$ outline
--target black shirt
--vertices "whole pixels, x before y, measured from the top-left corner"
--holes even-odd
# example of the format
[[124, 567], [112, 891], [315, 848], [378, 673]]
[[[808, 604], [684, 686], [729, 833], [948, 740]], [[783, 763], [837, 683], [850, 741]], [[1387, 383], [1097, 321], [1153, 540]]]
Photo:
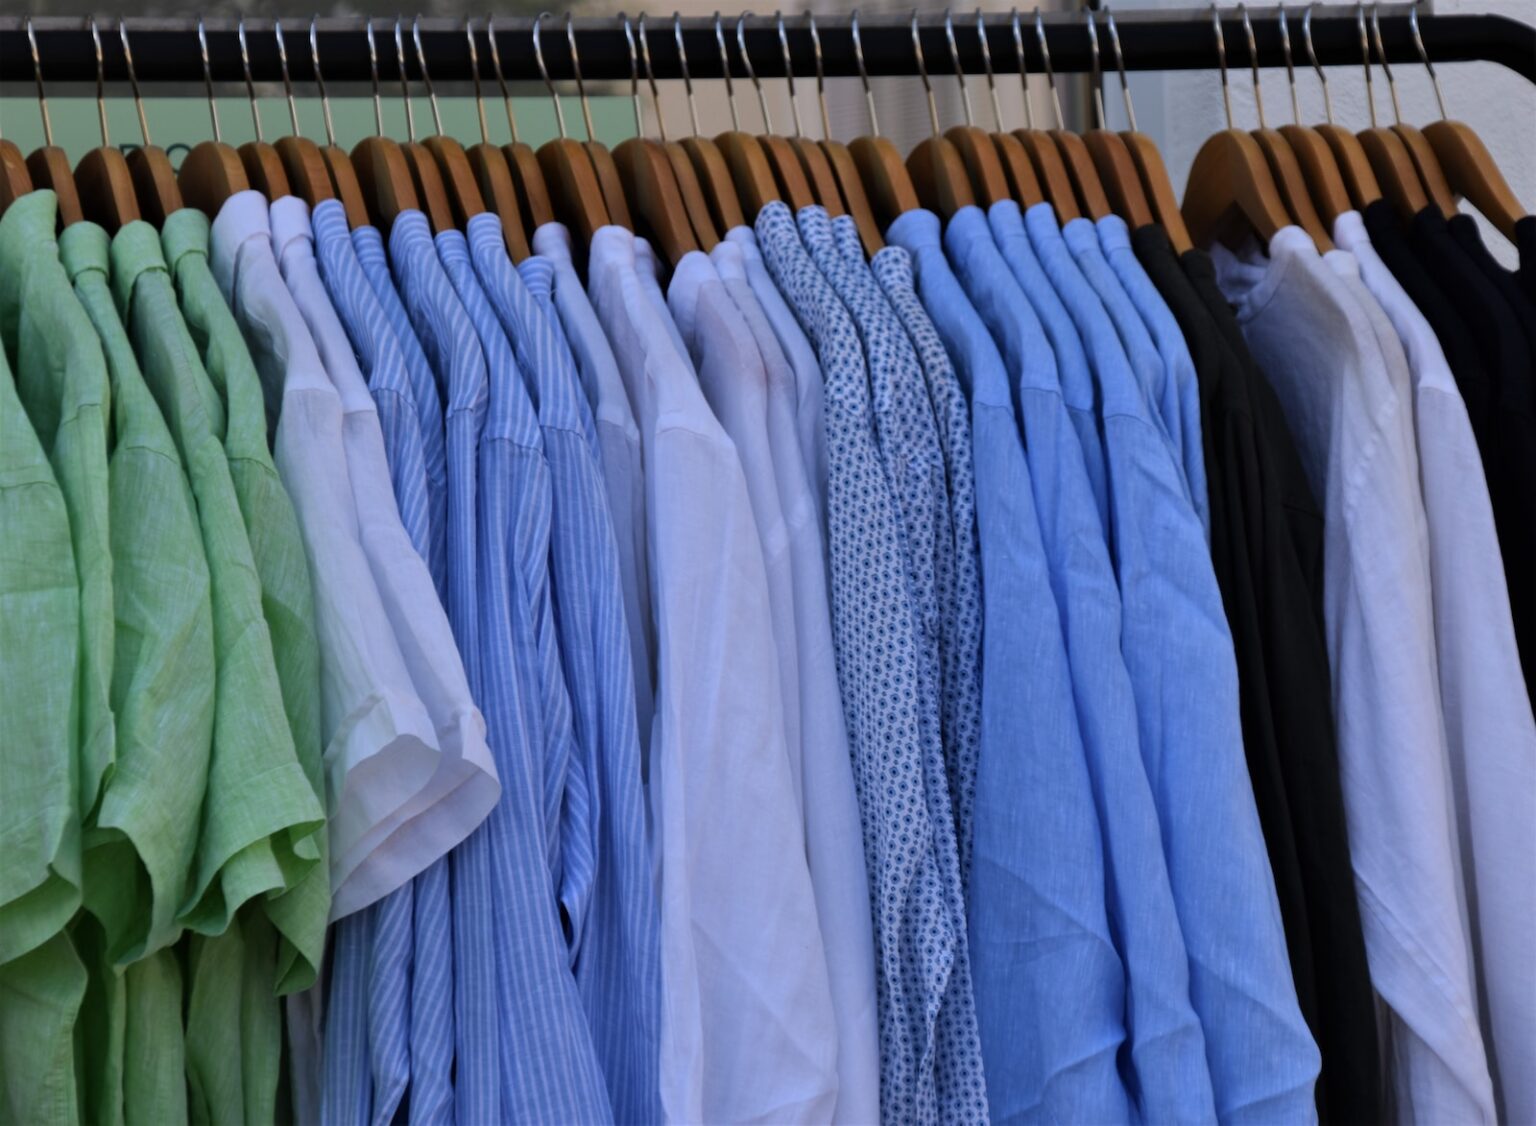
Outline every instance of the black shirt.
[[1233, 637], [1238, 666], [1242, 723], [1249, 773], [1277, 888], [1298, 1001], [1322, 1053], [1322, 1074], [1317, 1090], [1320, 1118], [1335, 1123], [1377, 1122], [1382, 1118], [1374, 1007], [1350, 859], [1333, 723], [1329, 668], [1322, 616], [1322, 520], [1274, 393], [1258, 374], [1240, 329], [1217, 288], [1209, 257], [1199, 250], [1186, 253], [1181, 266], [1162, 227], [1149, 226], [1132, 233], [1134, 251], [1185, 334], [1196, 370], [1211, 517], [1211, 551]]
[[1464, 360], [1451, 360], [1452, 372], [1467, 403], [1485, 469], [1507, 581], [1515, 630], [1529, 695], [1536, 698], [1536, 585], [1530, 577], [1536, 574], [1536, 370], [1533, 366], [1533, 332], [1511, 301], [1525, 305], [1517, 285], [1501, 285], [1496, 275], [1503, 270], [1488, 255], [1472, 227], [1475, 250], [1488, 260], [1483, 264], [1453, 235], [1451, 225], [1433, 204], [1413, 217], [1408, 241], [1421, 267], [1428, 273], [1475, 339], [1480, 363], [1472, 370]]
[[1519, 263], [1518, 278], [1529, 299], [1536, 303], [1536, 216], [1525, 216], [1515, 223], [1515, 243], [1519, 253]]

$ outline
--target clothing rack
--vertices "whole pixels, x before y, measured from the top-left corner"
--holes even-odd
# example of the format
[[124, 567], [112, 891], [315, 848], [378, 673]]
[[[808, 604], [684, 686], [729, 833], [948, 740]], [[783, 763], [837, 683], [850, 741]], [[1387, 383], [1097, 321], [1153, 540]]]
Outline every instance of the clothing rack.
[[[1214, 69], [1218, 58], [1209, 8], [1113, 13], [1126, 71]], [[1502, 64], [1536, 83], [1536, 27], [1494, 14], [1420, 14], [1416, 24], [1431, 62], [1489, 61]], [[136, 79], [156, 94], [204, 95], [204, 78], [196, 18], [141, 18], [128, 21]], [[818, 60], [825, 77], [853, 77], [860, 73], [849, 19], [830, 15], [818, 19], [819, 53], [803, 12], [784, 17], [782, 31], [795, 77], [815, 81]], [[31, 20], [44, 79], [50, 88], [97, 81], [97, 55], [87, 19], [40, 16]], [[581, 77], [587, 81], [626, 82], [632, 78], [631, 53], [621, 18], [605, 17], [573, 20]], [[362, 17], [320, 18], [315, 26], [323, 77], [328, 85], [371, 83], [370, 56]], [[864, 70], [871, 76], [916, 74], [910, 16], [873, 12], [858, 20]], [[470, 57], [463, 19], [433, 17], [420, 20], [421, 43], [435, 88], [449, 93], [467, 92]], [[1360, 67], [1364, 58], [1358, 6], [1314, 6], [1309, 30], [1319, 64]], [[1052, 68], [1056, 73], [1086, 73], [1095, 69], [1085, 11], [1041, 15]], [[506, 80], [527, 83], [542, 79], [534, 51], [532, 18], [496, 18], [496, 42]], [[24, 15], [0, 16], [0, 92], [25, 93], [35, 78]], [[234, 19], [221, 17], [204, 20], [212, 79], [223, 87], [240, 83], [245, 77]], [[681, 19], [688, 74], [697, 79], [722, 78], [721, 52], [713, 17]], [[758, 78], [783, 78], [785, 70], [779, 20], [757, 15], [744, 21], [744, 38]], [[1408, 17], [1411, 4], [1374, 5], [1388, 63], [1412, 67], [1422, 65]], [[683, 78], [673, 20], [656, 14], [643, 27], [651, 71], [657, 80]], [[251, 79], [273, 84], [283, 78], [272, 19], [245, 20]], [[1276, 7], [1252, 7], [1248, 12], [1261, 69], [1286, 65]], [[564, 83], [574, 77], [564, 17], [545, 18], [540, 36], [550, 79]], [[1019, 72], [1010, 15], [995, 11], [985, 18], [992, 70], [1001, 75]], [[930, 74], [955, 73], [942, 15], [930, 12], [919, 16], [925, 63]], [[289, 74], [296, 83], [314, 82], [306, 19], [284, 20]], [[105, 82], [122, 83], [129, 79], [116, 18], [97, 21]], [[953, 25], [961, 69], [970, 75], [985, 72], [973, 14], [955, 14]], [[1220, 11], [1228, 68], [1249, 65], [1248, 42], [1241, 16], [1230, 6]], [[391, 16], [374, 18], [379, 82], [399, 81]], [[1019, 24], [1028, 72], [1045, 71], [1032, 13], [1022, 13]], [[1287, 9], [1293, 62], [1302, 69], [1309, 65], [1302, 32], [1303, 7]], [[736, 17], [723, 16], [722, 25], [732, 78], [749, 77], [736, 44]], [[484, 17], [473, 19], [481, 82], [495, 82]], [[1106, 72], [1117, 68], [1106, 12], [1099, 11], [1099, 65]], [[413, 82], [422, 78], [406, 20], [406, 69]]]

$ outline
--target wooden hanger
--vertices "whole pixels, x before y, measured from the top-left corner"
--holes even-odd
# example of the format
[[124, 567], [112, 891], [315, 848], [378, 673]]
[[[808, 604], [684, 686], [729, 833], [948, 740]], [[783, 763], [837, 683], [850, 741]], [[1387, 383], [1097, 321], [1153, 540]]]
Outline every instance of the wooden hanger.
[[[682, 145], [667, 136], [659, 99], [659, 93], [651, 66], [648, 37], [645, 31], [646, 16], [641, 12], [638, 31], [640, 47], [656, 113], [660, 140], [654, 143], [664, 156], [671, 173], [671, 182], [676, 188], [700, 249], [707, 253], [720, 241], [723, 232], [717, 225], [690, 157]], [[675, 12], [673, 21], [676, 27], [679, 18]]]
[[[1136, 164], [1126, 143], [1121, 136], [1104, 127], [1103, 83], [1100, 65], [1097, 26], [1092, 9], [1086, 9], [1092, 56], [1092, 82], [1099, 126], [1087, 132], [1083, 139], [1113, 209], [1133, 230], [1153, 222], [1153, 214]], [[1135, 117], [1125, 76], [1116, 32], [1113, 36], [1123, 96], [1131, 129], [1135, 130]], [[1112, 16], [1106, 11], [1112, 28]]]
[[[1081, 215], [1074, 187], [1068, 175], [1061, 151], [1049, 133], [1035, 128], [1027, 81], [1027, 72], [1017, 12], [1013, 12], [1013, 33], [1024, 97], [1027, 126], [1012, 133], [1029, 157], [1045, 199], [1052, 204], [1058, 222], [1064, 223]], [[1059, 98], [1052, 79], [1050, 87], [1058, 125], [1062, 122]], [[1036, 11], [1036, 31], [1041, 43], [1046, 43], [1043, 23]]]
[[[540, 146], [536, 154], [543, 182], [555, 185], [551, 200], [561, 221], [574, 231], [580, 243], [589, 244], [594, 233], [609, 222], [605, 198], [588, 151], [583, 145], [568, 137], [562, 105], [550, 78], [542, 50], [541, 35], [542, 20], [550, 13], [540, 12], [535, 19], [532, 30], [532, 44], [538, 66], [554, 107], [559, 136]], [[569, 15], [566, 28], [570, 33]]]
[[775, 20], [784, 60], [788, 96], [794, 127], [794, 136], [787, 139], [787, 143], [817, 202], [833, 217], [846, 214], [840, 186], [825, 152], [815, 142], [805, 138], [795, 88], [795, 78], [782, 11], [775, 11]]
[[380, 100], [376, 45], [372, 19], [364, 22], [370, 60], [376, 133], [355, 145], [351, 154], [351, 164], [356, 173], [361, 194], [373, 224], [386, 236], [397, 218], [403, 211], [420, 209], [420, 203], [402, 147], [383, 133], [382, 109]]
[[1363, 3], [1357, 3], [1356, 11], [1371, 127], [1358, 133], [1357, 137], [1385, 196], [1404, 218], [1410, 218], [1428, 205], [1429, 201], [1416, 167], [1401, 137], [1390, 129], [1379, 125], [1375, 109], [1370, 44], [1367, 35]]
[[487, 35], [494, 73], [497, 79], [509, 125], [511, 141], [500, 148], [513, 185], [518, 212], [525, 223], [524, 240], [530, 244], [533, 231], [545, 223], [554, 221], [556, 217], [541, 167], [533, 148], [520, 140], [511, 100], [500, 62], [498, 41], [493, 16], [487, 19]]
[[134, 188], [138, 208], [142, 217], [157, 227], [162, 227], [166, 217], [184, 206], [175, 173], [164, 150], [152, 144], [133, 63], [126, 22], [120, 19], [119, 30], [126, 67], [141, 131], [142, 144], [127, 155], [126, 162]]
[[822, 122], [822, 140], [816, 143], [828, 164], [847, 212], [855, 221], [866, 257], [871, 257], [886, 245], [852, 155], [844, 144], [832, 139], [829, 114], [825, 94], [825, 81], [820, 40], [814, 13], [807, 11], [806, 18], [815, 60], [817, 100]]
[[1266, 245], [1291, 220], [1262, 150], [1249, 134], [1233, 127], [1228, 87], [1224, 42], [1218, 9], [1214, 3], [1211, 10], [1215, 32], [1224, 107], [1229, 128], [1209, 138], [1197, 153], [1189, 174], [1182, 213], [1195, 246], [1207, 247], [1216, 241], [1235, 242], [1251, 231]]
[[104, 97], [104, 70], [100, 38], [95, 17], [90, 17], [89, 24], [97, 65], [97, 108], [102, 141], [101, 146], [88, 152], [76, 167], [74, 175], [84, 215], [112, 234], [128, 223], [141, 218], [131, 174], [121, 151], [110, 144]]
[[[674, 12], [673, 27], [692, 126], [692, 134], [678, 143], [712, 218], [715, 231], [722, 234], [746, 222], [737, 191], [724, 155], [714, 141], [700, 135], [697, 111], [679, 14]], [[687, 196], [689, 184], [680, 176], [680, 185]], [[716, 24], [718, 33], [719, 22], [717, 13]], [[590, 112], [587, 116], [590, 131]], [[583, 110], [587, 106], [583, 96]]]
[[255, 134], [255, 140], [242, 144], [237, 151], [252, 188], [262, 193], [271, 201], [292, 194], [283, 163], [274, 146], [264, 141], [262, 124], [255, 96], [244, 25], [243, 15], [237, 22], [237, 33]]
[[335, 198], [330, 171], [318, 145], [301, 135], [293, 92], [287, 64], [286, 48], [280, 19], [274, 19], [274, 31], [278, 46], [280, 65], [290, 117], [292, 134], [279, 139], [274, 146], [282, 163], [292, 193], [303, 199], [312, 210], [318, 203]]
[[0, 139], [0, 215], [16, 199], [33, 190], [25, 160], [17, 146], [9, 140]]
[[456, 227], [464, 229], [470, 219], [485, 212], [486, 208], [465, 150], [457, 140], [443, 133], [439, 105], [430, 76], [421, 39], [419, 15], [413, 22], [412, 33], [419, 66], [427, 90], [435, 131], [421, 146], [431, 155], [443, 182]]
[[[1086, 216], [1095, 221], [1111, 213], [1109, 202], [1085, 144], [1079, 135], [1065, 129], [1042, 17], [1036, 8], [1035, 15], [1036, 32], [1055, 110], [1057, 127], [1047, 133], [1048, 141], [1038, 141], [1031, 151], [1038, 165], [1041, 159], [1049, 160], [1048, 149], [1053, 143], [1076, 198]], [[1069, 218], [1058, 209], [1059, 216], [1064, 223]]]
[[883, 230], [899, 215], [923, 206], [906, 166], [893, 144], [880, 133], [877, 113], [864, 62], [857, 9], [851, 14], [850, 25], [856, 60], [870, 118], [870, 134], [854, 139], [848, 146], [879, 227]]
[[[1001, 113], [986, 34], [983, 9], [977, 9], [977, 27], [996, 127], [990, 138], [1006, 177], [1010, 197], [1023, 209], [1044, 201], [1044, 194], [1030, 158], [1021, 141], [1013, 134], [1003, 130]], [[1013, 24], [1021, 67], [1021, 84], [1025, 86], [1024, 94], [1026, 109], [1028, 105], [1027, 76], [1022, 69], [1022, 39], [1018, 31], [1018, 14], [1016, 10], [1013, 14]]]
[[230, 146], [222, 142], [220, 126], [213, 89], [203, 20], [199, 16], [197, 28], [214, 139], [196, 144], [184, 159], [177, 177], [178, 189], [185, 203], [202, 211], [211, 218], [215, 216], [226, 201], [236, 193], [250, 189], [250, 182], [237, 152]]
[[[696, 231], [688, 213], [670, 156], [662, 144], [649, 140], [643, 133], [620, 144], [613, 153], [638, 233], [647, 234], [669, 264], [675, 267], [684, 255], [700, 249]], [[631, 53], [632, 74], [638, 91], [638, 70], [634, 31], [625, 15], [623, 21]], [[642, 14], [640, 29], [640, 43], [646, 58], [654, 102], [656, 98], [654, 76], [650, 73], [648, 44], [644, 34], [644, 18]], [[643, 130], [643, 119], [637, 116], [637, 126]]]
[[465, 159], [485, 207], [499, 218], [508, 254], [514, 263], [525, 260], [531, 254], [527, 233], [517, 201], [516, 191], [506, 159], [500, 148], [489, 141], [486, 114], [481, 90], [478, 57], [471, 17], [465, 17], [465, 29], [469, 52], [476, 110], [480, 129], [481, 141], [471, 146], [465, 153]]
[[336, 144], [332, 115], [318, 56], [317, 20], [312, 18], [309, 31], [312, 64], [323, 113], [327, 142], [319, 151], [329, 183], [335, 197], [341, 201], [350, 230], [369, 224], [369, 216], [356, 171], [347, 152]]
[[[1327, 142], [1317, 130], [1301, 124], [1286, 13], [1281, 5], [1277, 17], [1293, 113], [1293, 124], [1279, 126], [1279, 131], [1295, 156], [1309, 195], [1327, 229], [1331, 231], [1338, 216], [1352, 208], [1352, 201], [1337, 160]], [[1310, 5], [1303, 20], [1307, 51], [1315, 64], [1315, 58], [1310, 39]], [[1325, 76], [1318, 67], [1318, 73], [1323, 85], [1325, 109], [1331, 120], [1331, 106]]]
[[[765, 150], [756, 136], [744, 132], [741, 128], [728, 54], [718, 13], [715, 18], [715, 32], [727, 88], [727, 97], [732, 119], [732, 129], [716, 136], [713, 142], [721, 154], [732, 180], [745, 218], [755, 219], [761, 208], [769, 202], [784, 198]], [[640, 113], [637, 93], [635, 92], [637, 121]], [[741, 22], [738, 26], [738, 41], [742, 41]], [[750, 60], [744, 63], [750, 74]], [[747, 18], [744, 12], [740, 20]]]
[[1409, 25], [1416, 48], [1431, 77], [1442, 119], [1427, 126], [1422, 133], [1433, 151], [1450, 189], [1465, 198], [1510, 240], [1515, 239], [1514, 226], [1529, 213], [1510, 188], [1481, 138], [1467, 125], [1447, 119], [1443, 95], [1433, 66], [1428, 57], [1418, 25], [1416, 8], [1409, 8]]
[[[943, 134], [960, 156], [977, 202], [984, 208], [1011, 196], [1011, 186], [997, 146], [989, 134], [975, 126], [972, 104], [965, 74], [961, 65], [950, 9], [946, 9], [944, 15], [944, 29], [956, 78], [959, 85], [966, 120], [965, 124], [952, 126]], [[992, 94], [995, 116], [998, 109], [981, 9], [977, 9], [977, 31], [986, 65], [986, 70]]]
[[[925, 207], [946, 221], [963, 207], [976, 205], [976, 199], [967, 165], [958, 148], [941, 130], [935, 99], [927, 71], [921, 43], [917, 9], [913, 9], [910, 26], [916, 65], [924, 87], [932, 134], [917, 144], [907, 158], [906, 167], [919, 198]], [[997, 178], [992, 178], [989, 185], [998, 190], [1002, 186]], [[964, 76], [960, 75], [960, 80], [964, 90]], [[999, 164], [993, 171], [1001, 173]]]
[[394, 28], [398, 70], [406, 112], [408, 141], [398, 147], [409, 172], [415, 196], [434, 234], [455, 228], [454, 209], [435, 157], [424, 145], [416, 141], [413, 109], [409, 89], [401, 19], [397, 17]]
[[[753, 14], [749, 10], [739, 16], [736, 28], [737, 41], [744, 67], [756, 91], [763, 122], [763, 132], [755, 138], [755, 150], [762, 155], [777, 187], [772, 197], [782, 200], [798, 213], [801, 208], [823, 202], [816, 195], [797, 154], [786, 138], [778, 136], [774, 131], [765, 93], [748, 54], [745, 43], [744, 22]], [[722, 145], [722, 149], [730, 163], [732, 146]], [[737, 173], [733, 165], [733, 179]]]
[[50, 118], [41, 73], [38, 48], [30, 16], [25, 19], [25, 28], [31, 51], [38, 94], [39, 107], [44, 129], [45, 144], [32, 152], [25, 161], [34, 188], [53, 190], [57, 198], [57, 217], [60, 228], [82, 220], [83, 215], [77, 189], [67, 154], [62, 147], [54, 145]]
[[611, 153], [603, 143], [597, 140], [590, 107], [583, 82], [572, 19], [568, 12], [566, 18], [566, 34], [579, 101], [587, 133], [587, 140], [581, 144], [587, 155], [600, 191], [606, 218], [609, 223], [632, 229], [632, 223], [623, 191], [622, 181]]
[[1250, 134], [1264, 153], [1282, 200], [1293, 223], [1303, 229], [1322, 253], [1334, 248], [1330, 231], [1324, 225], [1313, 204], [1306, 180], [1297, 159], [1288, 142], [1280, 132], [1267, 126], [1259, 80], [1255, 39], [1245, 2], [1235, 5], [1241, 18], [1249, 53], [1256, 110], [1260, 126]]
[[1387, 81], [1394, 115], [1394, 124], [1390, 128], [1400, 141], [1418, 176], [1418, 180], [1430, 202], [1434, 203], [1441, 213], [1448, 216], [1456, 213], [1456, 200], [1433, 149], [1424, 134], [1415, 127], [1403, 122], [1394, 79], [1383, 46], [1377, 6], [1373, 1], [1371, 8], [1371, 28], [1373, 42]]

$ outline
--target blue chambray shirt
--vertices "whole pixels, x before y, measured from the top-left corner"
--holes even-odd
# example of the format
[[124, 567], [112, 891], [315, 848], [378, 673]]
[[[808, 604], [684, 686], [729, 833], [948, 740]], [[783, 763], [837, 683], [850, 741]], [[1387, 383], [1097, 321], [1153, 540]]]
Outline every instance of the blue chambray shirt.
[[[937, 216], [920, 209], [897, 217], [886, 237], [912, 254], [918, 291], [970, 400], [984, 622], [979, 751], [969, 914], [970, 952], [992, 1121], [1130, 1122], [1130, 1104], [1115, 1061], [1124, 1040], [1124, 971], [1106, 919], [1104, 854], [1060, 622], [1006, 369], [997, 346], [945, 260]], [[973, 207], [967, 223], [985, 222]]]
[[[873, 402], [863, 346], [851, 315], [809, 254], [787, 206], [774, 201], [761, 210], [754, 225], [764, 262], [816, 348], [826, 380], [823, 400], [828, 462], [827, 504], [834, 638], [855, 773], [873, 901], [880, 1031], [882, 1120], [906, 1122], [985, 1121], [987, 1112], [979, 1052], [957, 1051], [940, 1037], [937, 1018], [948, 1000], [952, 969], [964, 947], [964, 930], [956, 927], [948, 888], [958, 883], [951, 817], [946, 799], [942, 817], [934, 817], [929, 791], [947, 788], [933, 719], [924, 719], [918, 633], [901, 511], [889, 483], [874, 432]], [[818, 215], [823, 251], [832, 247], [824, 212]]]
[[1084, 342], [1078, 337], [1076, 327], [1037, 258], [1025, 227], [1027, 221], [1057, 226], [1054, 210], [1049, 203], [1039, 203], [1023, 213], [1015, 201], [1006, 200], [993, 204], [986, 215], [995, 241], [1049, 342], [1061, 394], [1082, 451], [1082, 458], [1102, 528], [1108, 529], [1106, 469], [1097, 410], [1097, 393], [1089, 368]]
[[[1122, 621], [1120, 597], [1101, 525], [1096, 516], [1083, 455], [1063, 398], [1056, 359], [1030, 301], [1020, 289], [981, 215], [968, 210], [957, 213], [944, 235], [948, 257], [974, 305], [993, 334], [1011, 371], [1040, 525], [1070, 665], [1079, 721], [1103, 837], [1107, 918], [1127, 976], [1125, 1023], [1131, 1052], [1121, 1063], [1122, 1076], [1143, 1120], [1211, 1122], [1215, 1116], [1201, 1028], [1189, 1001], [1188, 961], [1171, 890], [1154, 799], [1138, 750], [1136, 703], [1121, 649]], [[1040, 256], [1047, 272], [1060, 265], [1053, 255]]]
[[442, 399], [438, 381], [400, 297], [387, 260], [383, 238], [376, 228], [366, 225], [353, 229], [350, 235], [359, 265], [375, 294], [404, 362], [411, 400], [417, 415], [417, 427], [427, 488], [427, 550], [421, 553], [445, 604], [447, 596], [446, 531], [447, 484], [446, 453]]
[[535, 255], [512, 268], [497, 219], [488, 214], [470, 219], [467, 236], [480, 281], [516, 353], [536, 406], [553, 492], [551, 537], [552, 591], [561, 662], [572, 705], [578, 757], [572, 768], [584, 776], [591, 806], [585, 825], [591, 837], [566, 855], [566, 885], [574, 890], [566, 905], [572, 961], [617, 1119], [628, 1124], [661, 1120], [658, 1084], [660, 1007], [659, 921], [646, 828], [633, 679], [616, 544], [596, 450], [596, 435], [569, 348], [553, 326], [552, 263]]
[[1107, 215], [1096, 223], [1101, 248], [1130, 300], [1143, 321], [1159, 354], [1165, 373], [1158, 401], [1154, 403], [1173, 439], [1196, 512], [1209, 541], [1210, 517], [1199, 402], [1199, 389], [1190, 350], [1175, 318], [1142, 266], [1131, 245], [1128, 226], [1118, 215]]
[[[377, 904], [337, 922], [328, 973], [329, 991], [326, 1004], [323, 1113], [326, 1123], [366, 1123], [391, 1120], [412, 1078], [411, 1058], [415, 883], [446, 883], [446, 864], [442, 861]], [[355, 351], [379, 413], [400, 518], [416, 550], [426, 560], [431, 549], [429, 493], [416, 407], [395, 331], [358, 259], [342, 205], [333, 199], [317, 205], [311, 216], [319, 272]], [[427, 1108], [447, 1106], [451, 1057], [444, 1039], [423, 1028], [424, 1049], [413, 1103]], [[446, 942], [435, 947], [414, 984], [422, 1010], [451, 998], [452, 951]]]
[[[1298, 1008], [1274, 885], [1243, 752], [1235, 655], [1205, 536], [1184, 487], [1178, 462], [1128, 366], [1110, 363], [1097, 369], [1110, 474], [1110, 509], [1116, 533], [1113, 553], [1125, 608], [1122, 648], [1136, 697], [1141, 750], [1160, 815], [1164, 850], [1189, 959], [1190, 998], [1201, 1020], [1218, 1116], [1223, 1122], [1259, 1120], [1309, 1121], [1316, 1115], [1313, 1090], [1321, 1059]], [[1091, 225], [1072, 227], [1062, 233], [1089, 278], [1109, 274]], [[1102, 308], [1085, 296], [1079, 302], [1082, 331], [1102, 331]], [[1218, 851], [1223, 863], [1209, 863]]]
[[[871, 265], [890, 303], [907, 332], [920, 361], [938, 431], [948, 483], [950, 527], [937, 526], [936, 535], [949, 538], [948, 552], [953, 561], [948, 601], [941, 606], [940, 633], [942, 726], [945, 736], [950, 791], [955, 814], [962, 889], [968, 902], [977, 757], [980, 734], [980, 655], [982, 620], [972, 442], [967, 404], [948, 353], [915, 291], [910, 256], [898, 246], [876, 255]], [[846, 253], [863, 254], [857, 241], [850, 247], [843, 232], [858, 236], [854, 226], [839, 224], [834, 227]]]

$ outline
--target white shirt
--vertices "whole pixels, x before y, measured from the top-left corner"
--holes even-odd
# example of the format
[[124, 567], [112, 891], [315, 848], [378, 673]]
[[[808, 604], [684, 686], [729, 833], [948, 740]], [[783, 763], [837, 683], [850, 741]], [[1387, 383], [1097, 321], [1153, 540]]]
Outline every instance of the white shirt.
[[1298, 227], [1286, 227], [1272, 239], [1267, 263], [1256, 251], [1240, 258], [1217, 245], [1212, 251], [1222, 288], [1234, 305], [1246, 339], [1278, 395], [1316, 495], [1324, 499], [1324, 607], [1351, 853], [1372, 982], [1385, 1007], [1382, 1029], [1393, 1119], [1429, 1123], [1494, 1121], [1493, 1096], [1478, 1022], [1459, 873], [1454, 853], [1455, 823], [1439, 688], [1425, 518], [1409, 414], [1414, 406], [1395, 386], [1369, 318], [1350, 289]]
[[793, 372], [795, 400], [794, 408], [798, 443], [813, 489], [813, 500], [825, 534], [825, 501], [827, 477], [827, 454], [823, 420], [823, 376], [819, 361], [804, 331], [770, 275], [758, 247], [754, 231], [747, 225], [727, 232], [726, 240], [739, 249], [747, 281], [759, 303]]
[[1361, 280], [1380, 305], [1402, 344], [1414, 403], [1421, 483], [1428, 528], [1437, 653], [1456, 808], [1460, 862], [1467, 892], [1484, 1038], [1507, 1122], [1536, 1122], [1536, 895], [1536, 724], [1524, 684], [1486, 479], [1465, 406], [1437, 338], [1423, 316], [1375, 252], [1359, 214], [1349, 210], [1335, 219], [1334, 240], [1357, 258]]
[[643, 757], [647, 751], [654, 712], [655, 644], [651, 626], [650, 583], [647, 560], [643, 464], [640, 434], [613, 352], [573, 266], [569, 231], [557, 221], [541, 225], [533, 234], [533, 251], [551, 260], [555, 276], [553, 294], [562, 329], [576, 361], [577, 370], [595, 420], [602, 471], [619, 553], [620, 574], [636, 687], [636, 710]]
[[358, 520], [360, 541], [412, 684], [432, 720], [442, 754], [430, 782], [353, 845], [355, 853], [368, 855], [367, 867], [353, 875], [336, 915], [345, 914], [352, 902], [371, 902], [430, 866], [473, 832], [500, 797], [500, 784], [487, 742], [484, 719], [473, 701], [451, 627], [428, 570], [403, 527], [394, 495], [378, 413], [348, 338], [317, 270], [307, 203], [289, 195], [271, 204], [271, 228], [284, 280], [306, 322], [343, 409], [343, 443]]
[[[850, 1125], [879, 1119], [879, 1045], [872, 920], [861, 824], [836, 664], [821, 526], [796, 430], [796, 373], [749, 281], [748, 264], [740, 243], [728, 235], [710, 256], [755, 342], [766, 382], [766, 403], [759, 404], [747, 379], [724, 379], [721, 393], [753, 399], [754, 410], [766, 410], [767, 439], [787, 534], [793, 586], [793, 621], [801, 732], [801, 801], [806, 821], [806, 846], [826, 955], [838, 1036], [838, 1098], [833, 1121]], [[714, 404], [714, 392], [701, 369], [701, 383]], [[820, 381], [819, 365], [808, 373]], [[722, 406], [715, 409], [729, 429]]]
[[[373, 870], [371, 854], [361, 844], [432, 780], [441, 754], [433, 724], [409, 677], [360, 541], [360, 528], [344, 449], [342, 404], [323, 367], [304, 320], [284, 284], [271, 242], [267, 201], [259, 192], [244, 191], [229, 198], [211, 228], [211, 268], [239, 321], [261, 377], [269, 388], [280, 388], [280, 413], [275, 432], [274, 461], [298, 516], [314, 587], [317, 635], [321, 658], [322, 718], [328, 796], [333, 919], [362, 908], [410, 878], [412, 871], [393, 876]], [[367, 887], [372, 898], [357, 894], [354, 888]]]
[[660, 1088], [668, 1121], [826, 1121], [836, 1098], [837, 1044], [798, 797], [789, 759], [766, 571], [746, 481], [736, 449], [708, 408], [689, 361], [665, 326], [671, 318], [641, 278], [633, 235], [607, 226], [592, 239], [588, 293], [614, 348], [644, 446], [652, 602], [657, 630], [657, 711], [651, 746], [651, 785], [660, 859], [663, 997]]

